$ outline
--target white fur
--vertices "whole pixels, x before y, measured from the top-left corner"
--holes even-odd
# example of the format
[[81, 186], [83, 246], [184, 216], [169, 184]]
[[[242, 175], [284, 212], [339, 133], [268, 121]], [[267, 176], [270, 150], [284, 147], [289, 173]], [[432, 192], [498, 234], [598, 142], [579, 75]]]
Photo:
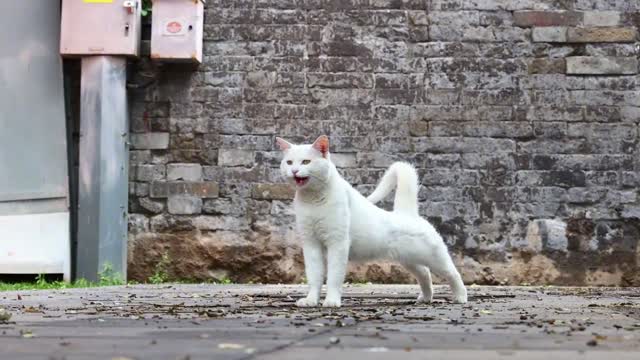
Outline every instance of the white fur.
[[[416, 170], [407, 163], [394, 163], [383, 177], [379, 186], [371, 195], [368, 200], [343, 179], [330, 159], [328, 151], [324, 154], [317, 150], [323, 148], [317, 144], [325, 140], [328, 147], [328, 139], [321, 137], [312, 145], [294, 145], [278, 138], [278, 143], [284, 152], [281, 168], [282, 174], [295, 184], [293, 172], [299, 177], [309, 177], [308, 183], [297, 185], [294, 203], [297, 231], [303, 242], [306, 277], [309, 285], [309, 294], [297, 302], [297, 306], [314, 306], [318, 304], [325, 273], [325, 258], [327, 273], [327, 294], [322, 306], [338, 308], [341, 304], [341, 292], [348, 261], [391, 260], [401, 264], [416, 277], [423, 293], [417, 299], [421, 302], [430, 302], [433, 296], [430, 269], [448, 281], [453, 293], [453, 302], [467, 303], [467, 293], [461, 278], [452, 261], [445, 244], [434, 227], [418, 215], [417, 195], [418, 189]], [[381, 209], [373, 204], [388, 195], [397, 186], [394, 208], [392, 212]], [[308, 163], [303, 165], [305, 159]]]

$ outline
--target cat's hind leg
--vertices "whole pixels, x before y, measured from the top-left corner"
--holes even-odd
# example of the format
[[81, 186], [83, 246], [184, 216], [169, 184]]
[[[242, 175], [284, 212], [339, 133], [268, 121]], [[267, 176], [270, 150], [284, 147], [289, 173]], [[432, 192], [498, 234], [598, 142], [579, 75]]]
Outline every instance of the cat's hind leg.
[[419, 303], [431, 303], [433, 298], [433, 294], [432, 281], [430, 270], [426, 266], [413, 264], [402, 264], [417, 280], [420, 286], [421, 290], [421, 294], [418, 296], [417, 301]]
[[449, 283], [453, 296], [453, 301], [456, 303], [467, 303], [467, 291], [461, 277], [454, 264], [447, 250], [446, 246], [443, 242], [437, 249], [434, 254], [430, 255], [429, 267], [433, 272], [442, 277]]

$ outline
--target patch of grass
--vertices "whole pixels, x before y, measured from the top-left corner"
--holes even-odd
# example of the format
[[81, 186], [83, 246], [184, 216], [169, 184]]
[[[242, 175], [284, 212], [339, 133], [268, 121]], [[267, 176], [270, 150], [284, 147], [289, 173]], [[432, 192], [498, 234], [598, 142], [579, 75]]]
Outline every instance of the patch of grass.
[[95, 283], [82, 279], [73, 282], [55, 281], [48, 281], [44, 275], [39, 275], [34, 278], [34, 282], [24, 282], [10, 283], [0, 282], [0, 291], [42, 290], [55, 289], [85, 288], [101, 286], [99, 283]]
[[167, 270], [170, 264], [170, 258], [168, 252], [165, 251], [162, 256], [159, 262], [156, 264], [154, 274], [148, 278], [148, 282], [152, 284], [161, 284], [167, 282], [169, 279], [169, 275]]
[[113, 265], [108, 262], [103, 264], [103, 269], [99, 272], [98, 276], [99, 280], [98, 286], [105, 286], [124, 285], [125, 283], [122, 275], [113, 271]]
[[220, 280], [215, 282], [217, 284], [222, 284], [224, 285], [233, 284], [233, 281], [229, 278], [225, 277], [221, 279]]
[[99, 280], [98, 282], [92, 282], [85, 279], [79, 279], [72, 282], [68, 282], [57, 280], [48, 280], [44, 274], [37, 275], [32, 282], [21, 282], [9, 283], [0, 281], [0, 291], [15, 291], [38, 290], [63, 289], [80, 288], [87, 288], [103, 286], [126, 285], [121, 275], [113, 271], [113, 266], [109, 263], [105, 263], [101, 272], [98, 274]]

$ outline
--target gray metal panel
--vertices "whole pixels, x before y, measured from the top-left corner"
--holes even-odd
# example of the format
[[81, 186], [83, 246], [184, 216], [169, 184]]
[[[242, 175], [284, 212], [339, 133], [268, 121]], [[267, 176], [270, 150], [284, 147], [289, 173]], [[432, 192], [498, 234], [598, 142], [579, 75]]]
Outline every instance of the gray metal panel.
[[18, 1], [0, 1], [0, 18], [5, 29], [12, 29], [0, 33], [0, 201], [40, 199], [45, 198], [65, 198], [68, 193], [66, 140], [62, 66], [58, 50], [60, 27], [60, 6], [59, 1], [22, 0]]
[[126, 275], [127, 224], [128, 184], [128, 116], [126, 90], [126, 61], [123, 57], [107, 56], [93, 56], [82, 58], [81, 97], [81, 132], [79, 148], [78, 230], [77, 277], [95, 281], [107, 264], [124, 279]]

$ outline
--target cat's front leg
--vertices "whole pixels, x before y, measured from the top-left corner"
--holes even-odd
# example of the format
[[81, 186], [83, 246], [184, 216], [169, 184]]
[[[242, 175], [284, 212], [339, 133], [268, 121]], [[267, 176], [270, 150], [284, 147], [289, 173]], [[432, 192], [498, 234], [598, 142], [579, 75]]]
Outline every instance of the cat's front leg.
[[324, 278], [324, 263], [323, 248], [321, 244], [314, 239], [308, 238], [304, 240], [303, 251], [305, 266], [305, 271], [309, 287], [308, 295], [304, 298], [299, 299], [295, 304], [299, 307], [312, 307], [318, 305], [321, 290]]
[[346, 273], [348, 262], [350, 244], [348, 234], [345, 234], [337, 241], [330, 243], [327, 247], [327, 294], [324, 302], [323, 303], [323, 307], [341, 307], [341, 299], [342, 287]]

